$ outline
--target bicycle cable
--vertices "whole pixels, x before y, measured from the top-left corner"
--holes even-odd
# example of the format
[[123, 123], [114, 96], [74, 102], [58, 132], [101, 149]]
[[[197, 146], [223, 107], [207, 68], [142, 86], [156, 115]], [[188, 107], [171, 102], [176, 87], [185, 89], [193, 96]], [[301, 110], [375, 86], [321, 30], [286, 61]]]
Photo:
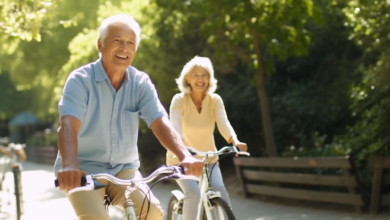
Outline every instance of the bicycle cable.
[[[148, 194], [149, 194], [149, 196], [150, 197], [150, 194], [150, 193], [152, 189], [159, 181], [171, 178], [170, 174], [169, 176], [166, 176], [159, 179], [153, 183], [147, 193], [145, 193]], [[147, 218], [149, 212], [150, 204], [150, 201], [151, 203], [150, 198], [148, 199], [148, 209], [146, 215], [144, 219], [148, 219]], [[144, 207], [145, 200], [147, 196], [148, 195], [145, 195], [145, 197], [143, 203], [141, 207], [141, 212], [142, 214], [143, 205]], [[145, 194], [144, 192], [143, 193]]]
[[211, 169], [209, 177], [207, 174], [207, 178], [209, 179], [207, 179], [210, 184], [211, 187], [210, 177], [211, 178], [212, 177], [212, 173], [214, 168], [217, 163], [224, 158], [229, 155], [231, 154], [226, 154], [219, 156], [218, 162], [216, 163], [213, 164]]
[[[143, 208], [145, 201], [146, 200], [148, 196], [147, 194], [150, 194], [151, 188], [149, 189], [147, 193], [146, 193], [141, 189], [138, 187], [135, 188], [137, 189], [141, 192], [143, 193], [144, 197], [144, 199], [141, 207], [140, 214], [141, 216]], [[108, 186], [116, 186], [120, 187], [123, 185], [117, 184], [103, 184], [101, 185]], [[148, 208], [145, 219], [146, 219], [149, 211], [150, 205], [150, 198], [147, 200], [149, 201], [148, 204]], [[159, 181], [158, 179], [157, 181]], [[153, 185], [154, 187], [154, 184]]]
[[[141, 189], [138, 187], [136, 187], [136, 189], [143, 193], [144, 197], [144, 199], [141, 207], [140, 214], [141, 215], [142, 213], [145, 201], [147, 198], [149, 193], [149, 198], [150, 196], [151, 187], [150, 189], [149, 189], [147, 193], [146, 193]], [[150, 206], [150, 198], [148, 200], [148, 207], [145, 219], [147, 219], [148, 214]], [[115, 184], [107, 184], [104, 186], [121, 186], [123, 185]], [[157, 181], [159, 181], [158, 179]]]

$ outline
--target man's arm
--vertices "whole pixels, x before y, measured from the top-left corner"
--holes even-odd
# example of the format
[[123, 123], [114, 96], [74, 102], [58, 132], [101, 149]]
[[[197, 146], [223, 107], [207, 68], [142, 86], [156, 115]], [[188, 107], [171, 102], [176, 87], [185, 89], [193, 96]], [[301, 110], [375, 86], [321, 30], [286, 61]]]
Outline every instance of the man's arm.
[[62, 167], [57, 176], [59, 183], [60, 189], [65, 192], [67, 192], [72, 189], [80, 186], [81, 178], [86, 173], [79, 169], [77, 157], [78, 147], [77, 137], [79, 129], [81, 124], [80, 120], [73, 116], [66, 115], [61, 118], [61, 126], [58, 133], [58, 147], [61, 155], [62, 161]]
[[202, 172], [203, 162], [193, 157], [185, 147], [183, 142], [180, 136], [175, 130], [170, 122], [167, 117], [164, 116], [157, 119], [151, 124], [151, 128], [154, 134], [162, 145], [168, 150], [175, 154], [181, 162], [180, 165], [188, 169], [185, 174], [189, 175], [200, 176]]

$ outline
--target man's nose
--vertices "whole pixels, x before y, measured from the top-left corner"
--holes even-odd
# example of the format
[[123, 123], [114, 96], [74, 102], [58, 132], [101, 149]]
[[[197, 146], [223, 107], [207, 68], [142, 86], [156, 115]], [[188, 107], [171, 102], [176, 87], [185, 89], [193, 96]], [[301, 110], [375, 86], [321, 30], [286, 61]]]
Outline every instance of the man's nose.
[[123, 42], [121, 45], [121, 47], [125, 50], [127, 50], [130, 46], [130, 44], [126, 42]]

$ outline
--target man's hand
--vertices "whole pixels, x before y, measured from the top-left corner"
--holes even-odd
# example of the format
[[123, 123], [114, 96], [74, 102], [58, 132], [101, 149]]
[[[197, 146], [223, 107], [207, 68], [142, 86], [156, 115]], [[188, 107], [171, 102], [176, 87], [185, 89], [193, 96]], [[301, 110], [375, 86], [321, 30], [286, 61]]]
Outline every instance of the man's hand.
[[70, 190], [77, 187], [80, 187], [81, 180], [82, 176], [84, 176], [88, 174], [87, 172], [81, 170], [76, 167], [68, 166], [70, 167], [63, 167], [58, 173], [58, 181], [60, 189], [66, 193]]
[[179, 165], [180, 166], [184, 167], [186, 169], [185, 174], [188, 175], [192, 175], [198, 177], [202, 174], [203, 166], [204, 165], [203, 162], [195, 158], [191, 155], [186, 155]]

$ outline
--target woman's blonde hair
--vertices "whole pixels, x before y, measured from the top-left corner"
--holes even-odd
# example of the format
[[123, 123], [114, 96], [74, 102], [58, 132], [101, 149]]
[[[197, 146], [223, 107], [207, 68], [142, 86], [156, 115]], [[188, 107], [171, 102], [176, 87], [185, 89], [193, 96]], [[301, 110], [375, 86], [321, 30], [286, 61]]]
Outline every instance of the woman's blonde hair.
[[183, 68], [180, 74], [179, 78], [176, 79], [176, 82], [178, 85], [179, 90], [184, 93], [191, 93], [191, 88], [185, 78], [188, 73], [192, 71], [194, 67], [198, 66], [203, 68], [209, 73], [209, 77], [210, 77], [208, 89], [205, 91], [208, 93], [212, 93], [216, 91], [217, 87], [217, 81], [214, 77], [214, 72], [212, 64], [209, 58], [205, 57], [196, 56], [188, 62]]

